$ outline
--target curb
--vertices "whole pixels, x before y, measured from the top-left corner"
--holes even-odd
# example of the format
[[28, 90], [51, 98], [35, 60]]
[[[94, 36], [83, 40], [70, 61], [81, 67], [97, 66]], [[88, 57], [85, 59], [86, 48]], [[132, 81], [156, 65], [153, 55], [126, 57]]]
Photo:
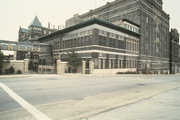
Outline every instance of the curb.
[[2, 75], [1, 74], [0, 79], [2, 79], [15, 78], [21, 78], [26, 77], [30, 77], [30, 75]]

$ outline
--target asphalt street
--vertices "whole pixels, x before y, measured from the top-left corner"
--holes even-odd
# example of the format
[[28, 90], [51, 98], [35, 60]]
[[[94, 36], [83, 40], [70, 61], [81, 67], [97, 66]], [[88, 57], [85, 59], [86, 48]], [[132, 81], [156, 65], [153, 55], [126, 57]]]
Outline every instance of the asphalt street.
[[[83, 77], [63, 76], [64, 77], [56, 76], [48, 76], [44, 75], [39, 76], [35, 75], [31, 77], [19, 78], [1, 79], [0, 82], [4, 83], [6, 85], [13, 90], [13, 91], [26, 100], [31, 104], [34, 105], [49, 103], [53, 102], [62, 101], [70, 99], [79, 99], [88, 96], [96, 95], [99, 94], [109, 92], [119, 91], [125, 89], [130, 89], [144, 84], [147, 85], [156, 84], [159, 82], [157, 81], [144, 81], [137, 78], [131, 77], [126, 77], [122, 78], [118, 77], [87, 77], [81, 76]], [[0, 90], [1, 94], [0, 105], [1, 103], [0, 111], [5, 111], [21, 107], [10, 97], [1, 89]]]
[[[90, 96], [100, 95], [102, 94], [115, 92], [119, 91], [135, 89], [137, 88], [141, 89], [146, 88], [157, 85], [167, 84], [167, 85], [171, 83], [180, 85], [180, 76], [173, 75], [151, 76], [135, 76], [137, 75], [131, 76], [123, 76], [119, 75], [115, 76], [86, 76], [82, 75], [76, 76], [71, 75], [71, 76], [46, 75], [45, 75], [32, 75], [28, 77], [14, 78], [10, 78], [6, 79], [0, 78], [0, 82], [6, 85], [18, 95], [34, 106], [47, 104], [66, 101], [71, 100], [82, 100], [87, 97]], [[24, 109], [14, 100], [1, 88], [0, 89], [0, 111], [1, 115], [6, 112], [18, 109]], [[1, 116], [0, 119], [1, 120]]]

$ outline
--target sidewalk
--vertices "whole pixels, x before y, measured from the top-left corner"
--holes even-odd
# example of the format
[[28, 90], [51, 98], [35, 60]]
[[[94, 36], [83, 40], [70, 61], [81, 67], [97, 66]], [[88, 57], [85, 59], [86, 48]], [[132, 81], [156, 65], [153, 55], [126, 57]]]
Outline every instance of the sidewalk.
[[32, 75], [28, 74], [18, 74], [16, 75], [0, 75], [0, 79], [5, 79], [12, 78], [16, 78], [29, 77]]
[[180, 103], [179, 99], [180, 95], [180, 88], [178, 89], [174, 89], [172, 90], [161, 94], [153, 97], [149, 99], [146, 99], [142, 101], [132, 104], [124, 106], [119, 107], [119, 108], [104, 112], [101, 113], [91, 117], [85, 120], [179, 120], [180, 116]]
[[110, 74], [112, 73], [106, 74], [103, 73], [99, 74], [85, 74], [73, 73], [75, 74], [71, 73], [64, 73], [66, 74], [61, 74], [58, 76], [83, 76], [87, 77], [85, 76], [90, 77], [137, 77], [152, 76], [163, 76], [161, 75], [165, 76], [169, 76], [171, 74], [160, 74], [162, 75], [156, 74], [147, 74], [149, 75], [145, 74]]

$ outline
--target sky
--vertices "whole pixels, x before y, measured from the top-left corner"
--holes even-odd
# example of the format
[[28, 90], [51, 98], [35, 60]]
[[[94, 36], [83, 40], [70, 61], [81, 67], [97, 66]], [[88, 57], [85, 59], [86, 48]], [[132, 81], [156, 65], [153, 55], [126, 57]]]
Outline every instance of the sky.
[[[52, 28], [54, 24], [57, 29], [58, 24], [59, 25], [65, 25], [65, 20], [72, 17], [73, 15], [77, 13], [81, 14], [87, 12], [91, 9], [93, 9], [102, 5], [106, 4], [106, 2], [111, 2], [115, 0], [0, 0], [0, 40], [8, 40], [17, 41], [18, 39], [18, 31], [20, 26], [24, 28], [28, 28], [28, 27], [36, 15], [37, 15], [41, 22], [44, 27], [47, 27], [49, 21], [51, 24]], [[177, 28], [179, 32], [180, 30], [180, 23], [179, 25], [180, 19], [180, 5], [180, 0], [163, 0], [163, 9], [166, 13], [170, 14], [170, 27], [173, 28]]]

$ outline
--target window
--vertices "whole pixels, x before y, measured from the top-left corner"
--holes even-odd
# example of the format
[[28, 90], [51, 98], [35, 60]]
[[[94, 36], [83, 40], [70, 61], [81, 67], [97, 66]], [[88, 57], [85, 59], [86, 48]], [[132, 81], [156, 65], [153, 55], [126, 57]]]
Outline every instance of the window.
[[118, 36], [118, 40], [123, 40], [123, 36], [119, 35]]
[[107, 32], [102, 30], [99, 30], [99, 35], [103, 36], [107, 36]]
[[88, 35], [91, 35], [92, 34], [92, 30], [88, 30]]
[[133, 31], [133, 27], [131, 26], [130, 25], [130, 30]]
[[125, 28], [128, 29], [128, 25], [126, 24], [125, 23]]
[[46, 34], [46, 30], [44, 30], [44, 34]]
[[148, 17], [146, 17], [146, 23], [150, 22], [149, 21]]
[[118, 41], [118, 48], [122, 49], [121, 48], [121, 41]]
[[109, 37], [114, 38], [116, 38], [116, 34], [112, 33], [111, 34], [110, 32]]
[[135, 28], [135, 32], [139, 33], [139, 29]]

